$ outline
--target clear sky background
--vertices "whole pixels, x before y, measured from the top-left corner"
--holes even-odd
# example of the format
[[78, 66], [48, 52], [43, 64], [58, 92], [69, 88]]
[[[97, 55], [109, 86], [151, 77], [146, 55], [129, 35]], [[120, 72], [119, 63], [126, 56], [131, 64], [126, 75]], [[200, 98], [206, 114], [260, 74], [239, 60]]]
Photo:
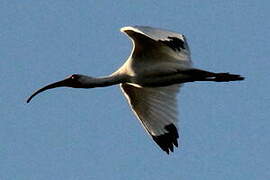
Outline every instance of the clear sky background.
[[[70, 180], [103, 179], [109, 180], [122, 179], [136, 180], [140, 179], [211, 180], [263, 180], [270, 179], [270, 94], [269, 74], [270, 64], [269, 54], [270, 24], [270, 3], [266, 0], [227, 0], [203, 0], [170, 0], [166, 1], [148, 0], [105, 1], [53, 0], [42, 1], [30, 0], [0, 0], [0, 78], [0, 180]], [[178, 96], [179, 106], [180, 147], [169, 156], [158, 148], [141, 126], [129, 108], [118, 86], [85, 90], [61, 88], [48, 91], [34, 98], [30, 104], [26, 104], [26, 99], [35, 90], [49, 83], [60, 80], [71, 74], [76, 73], [98, 76], [109, 74], [121, 66], [131, 51], [131, 43], [126, 36], [118, 32], [119, 28], [129, 25], [145, 25], [169, 29], [186, 35], [192, 52], [193, 63], [196, 67], [212, 71], [237, 73], [245, 76], [246, 80], [241, 82], [219, 83], [206, 82], [185, 84]]]

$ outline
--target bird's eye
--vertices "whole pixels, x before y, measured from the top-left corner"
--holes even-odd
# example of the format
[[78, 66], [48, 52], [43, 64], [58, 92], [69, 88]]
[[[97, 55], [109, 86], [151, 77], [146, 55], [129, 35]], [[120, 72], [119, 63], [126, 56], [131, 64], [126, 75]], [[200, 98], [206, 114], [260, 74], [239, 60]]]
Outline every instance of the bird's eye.
[[77, 75], [75, 74], [74, 74], [70, 76], [70, 79], [74, 80], [77, 79]]

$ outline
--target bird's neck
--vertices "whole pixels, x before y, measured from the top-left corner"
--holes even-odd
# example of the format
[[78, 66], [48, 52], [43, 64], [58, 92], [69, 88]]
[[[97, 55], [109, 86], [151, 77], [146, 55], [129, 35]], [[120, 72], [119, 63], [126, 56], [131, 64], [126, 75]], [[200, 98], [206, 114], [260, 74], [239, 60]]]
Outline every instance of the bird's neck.
[[127, 77], [124, 75], [118, 74], [114, 74], [109, 76], [103, 77], [92, 78], [86, 79], [86, 86], [85, 88], [103, 87], [110, 86], [122, 83], [127, 82]]

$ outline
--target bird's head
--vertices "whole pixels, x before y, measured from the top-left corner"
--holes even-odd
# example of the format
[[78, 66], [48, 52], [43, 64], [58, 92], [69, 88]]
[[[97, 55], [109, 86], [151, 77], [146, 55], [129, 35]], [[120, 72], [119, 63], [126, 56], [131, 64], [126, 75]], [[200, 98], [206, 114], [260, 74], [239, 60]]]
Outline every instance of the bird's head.
[[95, 86], [91, 86], [91, 83], [86, 83], [86, 81], [90, 81], [95, 78], [93, 78], [83, 75], [78, 74], [74, 74], [70, 76], [69, 76], [63, 80], [50, 84], [40, 89], [35, 92], [27, 99], [27, 103], [29, 103], [33, 97], [40, 93], [49, 89], [51, 89], [59, 87], [64, 87], [81, 88], [90, 88]]

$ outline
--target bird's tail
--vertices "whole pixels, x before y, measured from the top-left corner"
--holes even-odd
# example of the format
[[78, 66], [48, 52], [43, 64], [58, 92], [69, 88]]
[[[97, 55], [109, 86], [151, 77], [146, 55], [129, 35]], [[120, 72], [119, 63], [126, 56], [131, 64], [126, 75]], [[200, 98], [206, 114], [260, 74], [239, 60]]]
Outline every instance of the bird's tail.
[[209, 81], [222, 82], [237, 81], [244, 80], [244, 76], [243, 78], [241, 75], [226, 73], [218, 73], [210, 72], [198, 69], [191, 69], [184, 72], [185, 74], [190, 75], [190, 76], [193, 80], [194, 81]]

